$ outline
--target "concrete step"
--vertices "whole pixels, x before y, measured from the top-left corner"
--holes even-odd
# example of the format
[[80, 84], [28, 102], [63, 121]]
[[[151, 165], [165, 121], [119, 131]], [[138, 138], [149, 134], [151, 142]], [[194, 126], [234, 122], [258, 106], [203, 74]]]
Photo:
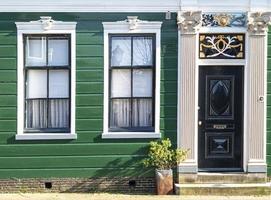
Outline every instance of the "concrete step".
[[233, 196], [242, 195], [271, 195], [271, 182], [267, 182], [268, 183], [234, 183], [236, 184], [228, 183], [214, 183], [216, 184], [209, 183], [199, 184], [201, 183], [181, 184], [175, 184], [175, 190], [176, 194], [181, 195], [224, 195], [229, 196], [229, 195]]
[[239, 173], [241, 172], [235, 173], [224, 173], [226, 172], [220, 173], [211, 173], [199, 172], [201, 173], [193, 174], [183, 174], [179, 175], [179, 179], [178, 183], [182, 184], [191, 183], [201, 183], [208, 184], [206, 183], [215, 184], [220, 184], [220, 183], [224, 184], [228, 184], [249, 183], [266, 183], [267, 181], [267, 177], [265, 173]]

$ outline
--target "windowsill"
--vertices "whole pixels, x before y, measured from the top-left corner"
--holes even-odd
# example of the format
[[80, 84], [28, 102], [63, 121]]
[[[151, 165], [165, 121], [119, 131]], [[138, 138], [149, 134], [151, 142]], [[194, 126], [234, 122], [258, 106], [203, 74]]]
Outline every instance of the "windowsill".
[[130, 138], [161, 138], [161, 133], [149, 132], [105, 132], [102, 134], [102, 138], [105, 139], [113, 139]]
[[22, 134], [16, 134], [16, 140], [66, 140], [77, 139], [77, 134], [75, 133], [24, 133]]

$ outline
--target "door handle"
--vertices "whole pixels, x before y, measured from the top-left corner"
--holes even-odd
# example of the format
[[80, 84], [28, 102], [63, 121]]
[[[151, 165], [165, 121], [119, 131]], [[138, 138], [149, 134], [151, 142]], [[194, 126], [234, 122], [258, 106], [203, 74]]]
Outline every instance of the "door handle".
[[202, 125], [202, 121], [198, 121], [198, 125], [201, 126]]

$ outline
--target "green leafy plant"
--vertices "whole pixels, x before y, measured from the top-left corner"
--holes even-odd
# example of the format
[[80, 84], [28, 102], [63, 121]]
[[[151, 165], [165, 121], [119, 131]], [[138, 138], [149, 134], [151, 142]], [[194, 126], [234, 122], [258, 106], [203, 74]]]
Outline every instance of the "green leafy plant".
[[177, 149], [173, 149], [171, 142], [168, 138], [160, 141], [154, 141], [150, 142], [150, 146], [148, 154], [148, 157], [143, 160], [143, 165], [146, 167], [155, 167], [156, 169], [165, 170], [173, 168], [186, 159], [189, 150], [185, 150], [178, 148]]

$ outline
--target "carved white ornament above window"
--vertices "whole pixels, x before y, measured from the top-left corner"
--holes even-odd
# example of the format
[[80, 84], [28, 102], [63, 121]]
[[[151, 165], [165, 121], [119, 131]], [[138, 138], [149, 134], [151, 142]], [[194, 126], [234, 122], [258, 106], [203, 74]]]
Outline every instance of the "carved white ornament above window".
[[40, 21], [43, 26], [44, 31], [45, 30], [47, 30], [51, 29], [52, 25], [54, 22], [55, 21], [51, 19], [53, 18], [49, 16], [41, 16], [39, 21]]

